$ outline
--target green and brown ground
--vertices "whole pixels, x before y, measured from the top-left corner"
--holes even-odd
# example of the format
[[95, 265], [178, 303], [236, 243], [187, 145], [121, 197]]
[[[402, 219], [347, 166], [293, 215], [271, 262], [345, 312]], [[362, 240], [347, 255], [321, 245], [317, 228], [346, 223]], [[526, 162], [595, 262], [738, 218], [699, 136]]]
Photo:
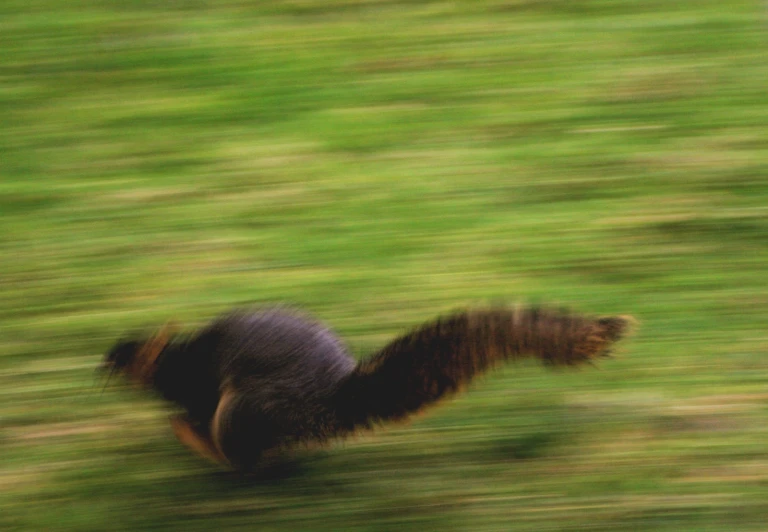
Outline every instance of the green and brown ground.
[[[6, 530], [424, 530], [759, 531], [768, 523], [768, 284], [768, 13], [763, 2], [572, 0], [375, 1], [299, 0], [280, 2], [181, 0], [175, 2], [4, 0], [0, 7], [0, 527]], [[466, 394], [423, 417], [308, 455], [271, 480], [245, 481], [220, 472], [188, 454], [173, 438], [164, 407], [151, 398], [113, 387], [101, 395], [93, 371], [102, 354], [124, 331], [174, 320], [195, 326], [235, 303], [291, 302], [332, 324], [361, 356], [410, 326], [458, 306], [499, 301], [547, 302], [593, 313], [632, 313], [641, 326], [616, 359], [583, 370], [551, 372], [523, 363], [482, 379]]]

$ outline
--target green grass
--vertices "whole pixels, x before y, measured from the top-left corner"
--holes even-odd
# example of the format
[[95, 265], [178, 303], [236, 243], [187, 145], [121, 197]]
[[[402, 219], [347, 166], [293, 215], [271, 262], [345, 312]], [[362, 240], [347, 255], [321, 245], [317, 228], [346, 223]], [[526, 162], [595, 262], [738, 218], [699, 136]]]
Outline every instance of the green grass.
[[[387, 1], [383, 0], [195, 1], [4, 0], [0, 6], [0, 379], [0, 528], [7, 530], [516, 530], [759, 531], [768, 523], [768, 340], [766, 336], [768, 241], [768, 16], [763, 2], [572, 0]], [[479, 381], [464, 395], [423, 416], [306, 456], [271, 480], [245, 481], [200, 462], [174, 441], [161, 403], [117, 387], [100, 394], [92, 373], [103, 352], [124, 332], [174, 319], [191, 327], [238, 303], [290, 302], [329, 322], [361, 356], [408, 327], [458, 306], [497, 302], [547, 302], [593, 313], [632, 313], [642, 325], [618, 358], [578, 372], [547, 372], [530, 364], [510, 367]]]

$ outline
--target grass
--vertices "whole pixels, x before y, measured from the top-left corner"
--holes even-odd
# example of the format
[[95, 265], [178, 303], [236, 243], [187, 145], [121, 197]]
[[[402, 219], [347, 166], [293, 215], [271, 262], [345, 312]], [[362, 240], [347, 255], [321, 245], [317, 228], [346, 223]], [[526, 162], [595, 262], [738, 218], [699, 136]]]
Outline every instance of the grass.
[[[113, 2], [4, 1], [0, 7], [0, 284], [0, 510], [0, 527], [7, 530], [644, 530], [758, 531], [768, 519], [766, 268], [768, 261], [768, 78], [765, 6], [760, 2], [575, 0], [479, 0], [471, 2], [356, 0]], [[107, 347], [126, 331], [175, 319], [191, 327], [238, 303], [291, 302], [329, 322], [361, 357], [409, 326], [456, 307], [493, 301], [553, 303], [592, 313], [632, 313], [642, 326], [618, 358], [579, 372], [547, 372], [529, 365], [505, 368], [426, 416], [303, 457], [270, 480], [244, 481], [200, 462], [174, 442], [161, 403], [116, 387], [99, 396], [92, 372]]]

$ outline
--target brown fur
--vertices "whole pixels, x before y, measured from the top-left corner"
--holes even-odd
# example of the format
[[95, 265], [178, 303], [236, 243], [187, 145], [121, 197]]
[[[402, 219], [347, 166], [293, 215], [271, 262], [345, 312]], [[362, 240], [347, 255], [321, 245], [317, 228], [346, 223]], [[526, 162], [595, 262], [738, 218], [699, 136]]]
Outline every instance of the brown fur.
[[332, 332], [320, 324], [284, 310], [236, 311], [221, 317], [189, 339], [169, 335], [167, 329], [148, 340], [118, 343], [107, 357], [107, 364], [141, 385], [155, 390], [187, 411], [172, 422], [177, 438], [198, 454], [240, 470], [251, 470], [264, 462], [265, 457], [301, 443], [322, 442], [383, 421], [401, 419], [463, 388], [474, 376], [505, 360], [534, 356], [548, 365], [577, 365], [607, 355], [613, 343], [627, 331], [629, 319], [621, 317], [595, 319], [552, 310], [499, 308], [461, 312], [426, 324], [398, 338], [367, 359], [357, 364]]
[[174, 336], [173, 328], [167, 324], [148, 340], [144, 341], [126, 369], [126, 372], [134, 382], [143, 386], [151, 386], [155, 372], [157, 359]]

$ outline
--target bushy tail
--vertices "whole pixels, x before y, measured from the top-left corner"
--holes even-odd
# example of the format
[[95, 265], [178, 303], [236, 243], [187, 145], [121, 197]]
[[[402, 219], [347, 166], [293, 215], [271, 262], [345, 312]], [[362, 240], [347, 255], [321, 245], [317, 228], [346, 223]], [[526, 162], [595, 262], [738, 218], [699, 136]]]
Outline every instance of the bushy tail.
[[531, 356], [539, 358], [547, 365], [574, 365], [608, 355], [612, 344], [627, 332], [631, 320], [622, 317], [592, 318], [543, 309], [493, 309], [462, 312], [424, 325], [390, 343], [377, 353], [361, 362], [339, 391], [336, 406], [341, 430], [370, 425], [375, 422], [402, 418], [462, 388], [476, 375], [504, 360]]

